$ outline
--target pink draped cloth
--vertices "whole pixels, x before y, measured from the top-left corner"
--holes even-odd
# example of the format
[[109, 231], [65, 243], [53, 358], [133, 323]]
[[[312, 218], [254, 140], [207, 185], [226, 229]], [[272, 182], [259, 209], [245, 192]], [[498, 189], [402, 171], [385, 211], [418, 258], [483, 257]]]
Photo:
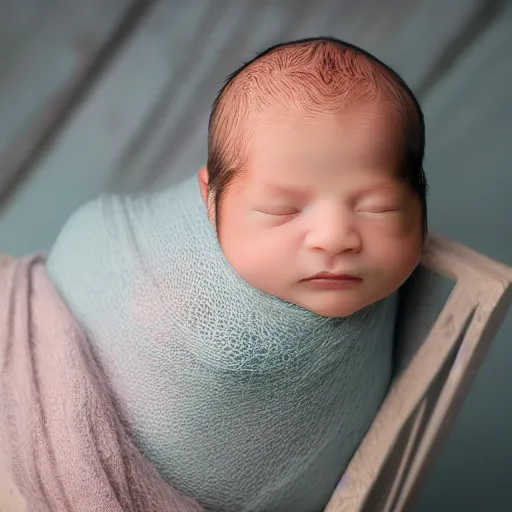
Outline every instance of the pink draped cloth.
[[43, 256], [37, 255], [13, 261], [0, 269], [0, 456], [25, 500], [29, 512], [200, 512], [202, 507], [169, 486], [136, 448], [123, 426], [104, 376], [92, 356], [86, 337], [46, 276]]

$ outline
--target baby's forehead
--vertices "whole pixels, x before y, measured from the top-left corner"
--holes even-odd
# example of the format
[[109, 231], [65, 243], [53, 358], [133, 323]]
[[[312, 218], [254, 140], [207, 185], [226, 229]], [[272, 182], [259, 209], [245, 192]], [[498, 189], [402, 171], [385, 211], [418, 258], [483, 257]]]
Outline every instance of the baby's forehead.
[[244, 150], [247, 158], [261, 160], [265, 157], [276, 156], [283, 161], [294, 162], [299, 165], [304, 161], [321, 158], [331, 159], [344, 154], [351, 158], [362, 153], [373, 160], [379, 157], [395, 157], [402, 151], [405, 137], [402, 115], [393, 105], [378, 101], [369, 103], [362, 103], [343, 107], [333, 112], [311, 114], [300, 110], [294, 111], [290, 109], [270, 108], [258, 114], [250, 114], [247, 124]]
[[386, 69], [364, 55], [351, 51], [342, 52], [339, 48], [323, 48], [321, 56], [294, 46], [269, 54], [255, 61], [233, 78], [220, 98], [219, 120], [224, 119], [218, 125], [230, 130], [234, 136], [271, 129], [277, 122], [286, 120], [299, 126], [325, 114], [338, 115], [352, 105], [390, 106], [398, 116], [403, 119], [405, 114], [404, 102]]

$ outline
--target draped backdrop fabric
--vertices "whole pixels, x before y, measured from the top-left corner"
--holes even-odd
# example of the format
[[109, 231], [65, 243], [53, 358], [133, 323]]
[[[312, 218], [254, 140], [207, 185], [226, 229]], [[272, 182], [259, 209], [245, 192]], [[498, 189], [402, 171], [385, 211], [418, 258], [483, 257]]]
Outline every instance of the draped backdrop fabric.
[[84, 334], [47, 277], [44, 257], [35, 254], [0, 267], [0, 461], [25, 501], [28, 512], [201, 512], [201, 507], [169, 486], [136, 448], [124, 427], [109, 391], [106, 379], [93, 357]]

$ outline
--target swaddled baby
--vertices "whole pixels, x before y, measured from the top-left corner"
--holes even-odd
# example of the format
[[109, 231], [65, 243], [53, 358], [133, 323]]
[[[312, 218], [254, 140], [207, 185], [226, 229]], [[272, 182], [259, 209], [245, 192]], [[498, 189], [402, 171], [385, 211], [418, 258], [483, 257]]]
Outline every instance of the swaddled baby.
[[227, 512], [253, 511], [316, 512], [322, 510], [383, 401], [391, 378], [396, 292], [418, 263], [426, 230], [426, 183], [422, 169], [424, 130], [422, 113], [411, 92], [394, 72], [356, 47], [325, 38], [288, 43], [271, 48], [233, 74], [217, 96], [210, 118], [207, 165], [195, 176], [167, 191], [135, 197], [104, 197], [84, 206], [69, 220], [48, 259], [50, 277], [87, 334], [97, 360], [107, 375], [126, 425], [137, 445], [168, 482], [200, 502], [206, 509]]

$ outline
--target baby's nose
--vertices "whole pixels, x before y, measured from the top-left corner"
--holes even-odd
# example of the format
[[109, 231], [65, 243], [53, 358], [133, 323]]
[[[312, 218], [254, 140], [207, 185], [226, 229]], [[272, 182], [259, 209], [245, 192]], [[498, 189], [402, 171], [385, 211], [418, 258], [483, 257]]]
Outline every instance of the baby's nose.
[[315, 251], [320, 251], [332, 256], [342, 253], [350, 252], [351, 253], [359, 253], [362, 247], [362, 240], [360, 235], [356, 228], [350, 222], [345, 220], [333, 219], [333, 220], [319, 224], [310, 230], [306, 238], [306, 245], [308, 249]]

